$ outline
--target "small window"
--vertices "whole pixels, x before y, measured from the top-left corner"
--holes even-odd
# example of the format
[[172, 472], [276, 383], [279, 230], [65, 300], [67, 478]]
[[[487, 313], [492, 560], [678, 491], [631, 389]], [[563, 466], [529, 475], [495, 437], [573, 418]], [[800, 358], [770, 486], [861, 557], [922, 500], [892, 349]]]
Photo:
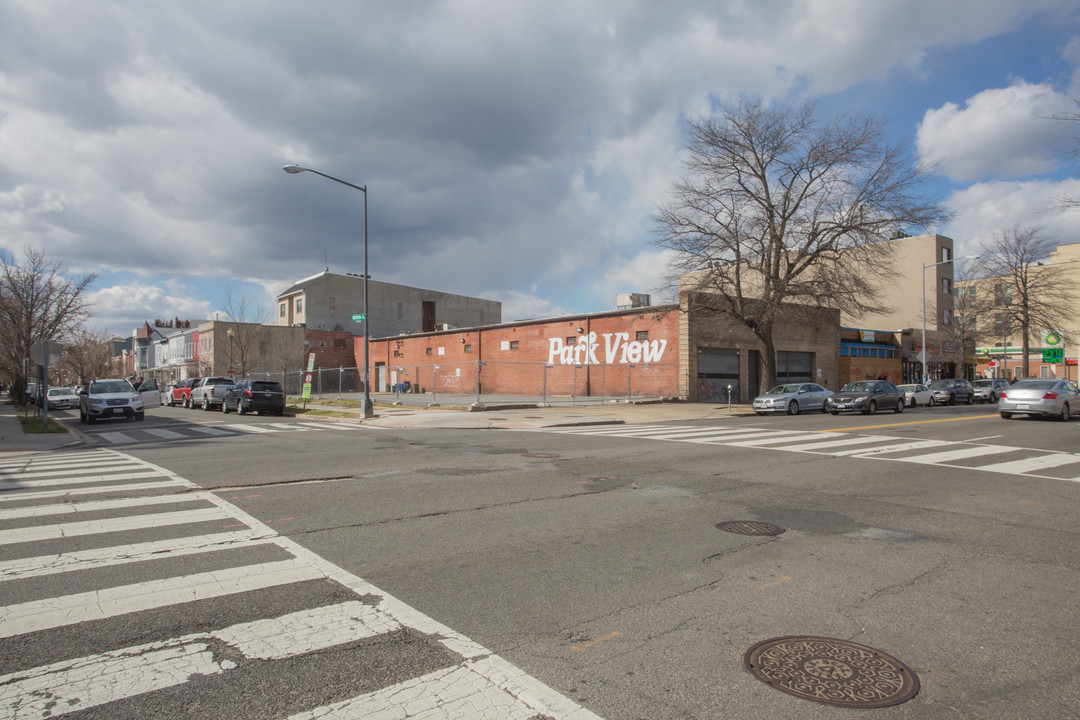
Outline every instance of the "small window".
[[565, 340], [565, 345], [576, 345], [578, 341], [577, 336], [568, 336]]
[[941, 261], [944, 262], [950, 261], [952, 258], [952, 253], [950, 248], [946, 247], [941, 247]]
[[285, 303], [281, 303], [279, 307], [279, 317], [283, 318], [286, 317], [286, 305]]
[[432, 355], [432, 349], [431, 347], [427, 347], [425, 350], [425, 354], [428, 355]]
[[296, 301], [296, 312], [300, 314], [303, 310], [303, 299], [301, 298], [297, 298]]
[[319, 344], [320, 348], [325, 348], [326, 346], [326, 342], [321, 340]]
[[519, 345], [519, 341], [513, 340], [515, 341], [510, 341], [510, 346], [509, 346], [511, 350], [515, 350], [518, 349]]
[[941, 278], [941, 288], [942, 292], [947, 294], [951, 293], [952, 287], [952, 282], [950, 278]]
[[465, 344], [464, 347], [464, 352], [469, 353], [473, 352], [472, 351], [472, 345], [470, 344]]
[[635, 340], [640, 341], [647, 341], [649, 336], [648, 331], [637, 331]]

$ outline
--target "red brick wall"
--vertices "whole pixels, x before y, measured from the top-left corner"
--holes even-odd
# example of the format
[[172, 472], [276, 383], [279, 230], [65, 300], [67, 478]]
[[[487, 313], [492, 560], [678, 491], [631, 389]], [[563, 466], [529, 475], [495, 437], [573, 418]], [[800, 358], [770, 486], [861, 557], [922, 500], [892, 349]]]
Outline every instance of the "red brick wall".
[[[307, 353], [314, 352], [316, 356], [315, 361], [315, 368], [336, 368], [340, 366], [347, 368], [362, 366], [362, 346], [359, 346], [361, 351], [359, 359], [355, 353], [356, 345], [351, 334], [346, 332], [311, 330], [305, 330], [304, 338], [308, 343]], [[307, 365], [305, 353], [304, 368]]]
[[[503, 325], [476, 330], [436, 333], [375, 340], [370, 345], [373, 384], [378, 380], [374, 367], [381, 363], [398, 372], [398, 381], [406, 380], [430, 393], [433, 387], [440, 393], [475, 394], [478, 359], [482, 393], [538, 396], [546, 393], [553, 396], [627, 396], [628, 380], [632, 396], [677, 396], [679, 311], [669, 306], [599, 315], [585, 316], [525, 324]], [[362, 338], [357, 338], [357, 357], [362, 360]], [[638, 340], [638, 333], [647, 333], [647, 339]], [[372, 385], [375, 392], [389, 389]]]

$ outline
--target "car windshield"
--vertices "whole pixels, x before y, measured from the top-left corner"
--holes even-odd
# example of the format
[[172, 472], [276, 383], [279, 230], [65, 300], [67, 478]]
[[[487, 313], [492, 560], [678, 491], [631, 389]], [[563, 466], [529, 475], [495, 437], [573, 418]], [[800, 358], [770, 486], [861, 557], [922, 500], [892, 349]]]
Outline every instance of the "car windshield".
[[260, 391], [272, 391], [281, 392], [282, 390], [278, 382], [271, 381], [257, 381], [252, 383], [252, 389]]
[[778, 385], [769, 390], [766, 394], [772, 395], [777, 394], [797, 393], [802, 385], [794, 385]]
[[976, 387], [990, 387], [994, 384], [992, 380], [977, 380], [972, 384]]
[[917, 391], [916, 385], [909, 384], [905, 385], [901, 385], [897, 386], [900, 391], [907, 392], [912, 392]]
[[841, 390], [841, 392], [872, 392], [876, 384], [872, 382], [853, 382], [845, 385]]
[[230, 385], [234, 384], [233, 381], [225, 378], [209, 378], [206, 382], [207, 385]]
[[127, 380], [107, 380], [91, 383], [89, 387], [89, 394], [114, 393], [135, 392], [133, 387]]
[[71, 396], [75, 394], [72, 389], [68, 388], [56, 388], [48, 390], [48, 394], [50, 397], [65, 396]]
[[955, 380], [939, 380], [932, 383], [930, 387], [933, 388], [951, 388], [955, 386]]

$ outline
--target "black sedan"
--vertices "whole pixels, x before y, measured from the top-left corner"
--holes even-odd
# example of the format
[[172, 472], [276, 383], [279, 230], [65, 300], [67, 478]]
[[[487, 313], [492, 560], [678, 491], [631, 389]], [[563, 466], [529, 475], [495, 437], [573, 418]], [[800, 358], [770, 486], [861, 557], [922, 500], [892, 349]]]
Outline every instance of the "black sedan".
[[237, 382], [226, 393], [223, 400], [222, 411], [227, 414], [233, 410], [242, 415], [250, 411], [254, 411], [260, 414], [267, 412], [280, 416], [284, 413], [285, 403], [285, 394], [282, 387], [278, 382], [269, 380], [244, 379]]
[[879, 380], [868, 380], [848, 383], [838, 392], [829, 397], [827, 401], [827, 410], [835, 416], [844, 411], [858, 411], [864, 414], [874, 414], [880, 409], [891, 409], [896, 413], [903, 413], [905, 405], [905, 395], [891, 382]]

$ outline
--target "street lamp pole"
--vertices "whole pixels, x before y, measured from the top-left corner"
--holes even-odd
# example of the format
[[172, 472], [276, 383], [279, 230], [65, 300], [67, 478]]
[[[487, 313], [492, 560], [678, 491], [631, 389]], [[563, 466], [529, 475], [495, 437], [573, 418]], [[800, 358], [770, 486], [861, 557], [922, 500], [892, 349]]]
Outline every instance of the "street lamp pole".
[[284, 171], [291, 174], [296, 174], [304, 172], [311, 172], [362, 192], [364, 197], [363, 251], [364, 259], [364, 292], [363, 303], [364, 325], [364, 396], [362, 404], [363, 417], [370, 418], [374, 416], [372, 400], [370, 395], [369, 352], [369, 330], [370, 326], [369, 305], [369, 282], [370, 278], [368, 266], [368, 224], [367, 191], [366, 186], [359, 186], [313, 169], [293, 164], [283, 166]]
[[925, 270], [929, 268], [951, 263], [964, 259], [976, 259], [976, 256], [966, 256], [959, 258], [954, 258], [935, 263], [922, 265], [922, 328], [921, 351], [921, 359], [923, 382], [926, 385], [929, 381], [929, 376], [927, 371], [926, 350], [926, 293]]

